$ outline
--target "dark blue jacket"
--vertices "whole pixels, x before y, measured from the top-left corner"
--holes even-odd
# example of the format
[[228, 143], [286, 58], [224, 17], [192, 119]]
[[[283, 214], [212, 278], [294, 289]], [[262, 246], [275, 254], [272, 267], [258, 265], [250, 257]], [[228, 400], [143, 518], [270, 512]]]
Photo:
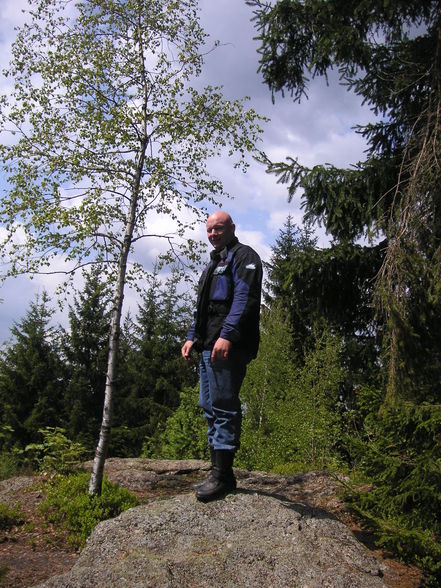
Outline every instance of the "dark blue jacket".
[[211, 252], [211, 259], [210, 263], [203, 272], [199, 281], [195, 319], [186, 338], [194, 341], [194, 348], [199, 351], [211, 348], [219, 336], [233, 343], [234, 348], [243, 349], [249, 352], [252, 358], [256, 356], [259, 344], [259, 327], [262, 275], [262, 265], [259, 255], [250, 247], [239, 243], [236, 237], [228, 246], [219, 252], [215, 251]]

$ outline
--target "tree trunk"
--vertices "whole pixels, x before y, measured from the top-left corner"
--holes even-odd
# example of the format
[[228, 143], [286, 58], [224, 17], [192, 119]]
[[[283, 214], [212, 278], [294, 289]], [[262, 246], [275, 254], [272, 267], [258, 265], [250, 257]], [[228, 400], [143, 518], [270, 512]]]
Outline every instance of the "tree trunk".
[[128, 219], [118, 267], [118, 274], [113, 301], [113, 307], [109, 338], [109, 347], [102, 421], [98, 443], [95, 454], [89, 488], [89, 495], [100, 495], [101, 493], [105, 461], [109, 445], [115, 381], [117, 372], [117, 362], [122, 311], [128, 258], [132, 244], [138, 200], [139, 188], [146, 153], [147, 140], [144, 140], [139, 157]]
[[119, 345], [119, 339], [125, 281], [127, 262], [131, 239], [130, 230], [128, 225], [119, 263], [118, 275], [113, 302], [112, 318], [110, 327], [109, 342], [109, 350], [107, 367], [103, 413], [98, 445], [96, 449], [93, 465], [89, 488], [89, 495], [100, 495], [101, 493], [105, 461], [107, 454], [110, 438], [110, 431], [113, 406], [114, 386], [117, 368], [117, 360]]

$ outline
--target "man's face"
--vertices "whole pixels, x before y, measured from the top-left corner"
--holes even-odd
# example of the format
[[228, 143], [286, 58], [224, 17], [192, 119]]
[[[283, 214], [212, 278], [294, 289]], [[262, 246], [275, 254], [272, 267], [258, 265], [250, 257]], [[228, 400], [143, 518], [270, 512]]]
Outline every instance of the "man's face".
[[234, 236], [235, 225], [231, 221], [230, 217], [225, 214], [214, 214], [209, 217], [206, 224], [207, 236], [209, 241], [215, 250], [220, 250], [230, 243]]

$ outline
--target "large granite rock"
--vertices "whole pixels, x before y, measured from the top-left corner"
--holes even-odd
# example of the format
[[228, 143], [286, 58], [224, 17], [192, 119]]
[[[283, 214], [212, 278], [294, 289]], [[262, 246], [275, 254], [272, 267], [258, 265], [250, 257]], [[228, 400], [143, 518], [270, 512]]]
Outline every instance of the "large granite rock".
[[[125, 512], [115, 519], [103, 522], [96, 527], [80, 557], [69, 572], [40, 584], [40, 588], [139, 588], [143, 587], [168, 588], [205, 587], [314, 588], [318, 587], [339, 588], [378, 588], [386, 586], [382, 579], [384, 567], [330, 511], [314, 504], [314, 497], [307, 501], [307, 490], [315, 487], [319, 497], [327, 493], [330, 501], [335, 491], [332, 478], [323, 473], [286, 477], [238, 472], [239, 490], [222, 500], [206, 504], [198, 503], [189, 488], [171, 498], [159, 498]], [[164, 479], [178, 486], [176, 478], [179, 474], [186, 476], [199, 469], [206, 469], [207, 465], [203, 463], [135, 461], [130, 469], [124, 460], [108, 461], [108, 476], [115, 481], [134, 468], [137, 472], [132, 475], [133, 489], [138, 490], [147, 484], [158, 485]], [[130, 481], [125, 478], [124, 486], [130, 487]]]

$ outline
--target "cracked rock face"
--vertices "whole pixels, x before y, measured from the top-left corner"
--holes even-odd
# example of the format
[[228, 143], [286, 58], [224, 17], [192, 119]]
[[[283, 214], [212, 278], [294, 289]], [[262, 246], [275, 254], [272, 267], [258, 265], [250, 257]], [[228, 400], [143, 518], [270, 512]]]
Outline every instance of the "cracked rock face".
[[347, 527], [328, 512], [319, 508], [310, 508], [299, 502], [258, 490], [243, 488], [223, 499], [206, 504], [198, 503], [191, 492], [163, 500], [156, 500], [129, 510], [114, 519], [98, 524], [77, 562], [69, 572], [40, 584], [40, 588], [116, 588], [126, 587], [183, 588], [187, 587], [294, 588], [378, 588], [386, 586], [381, 578], [381, 564], [356, 540]]

